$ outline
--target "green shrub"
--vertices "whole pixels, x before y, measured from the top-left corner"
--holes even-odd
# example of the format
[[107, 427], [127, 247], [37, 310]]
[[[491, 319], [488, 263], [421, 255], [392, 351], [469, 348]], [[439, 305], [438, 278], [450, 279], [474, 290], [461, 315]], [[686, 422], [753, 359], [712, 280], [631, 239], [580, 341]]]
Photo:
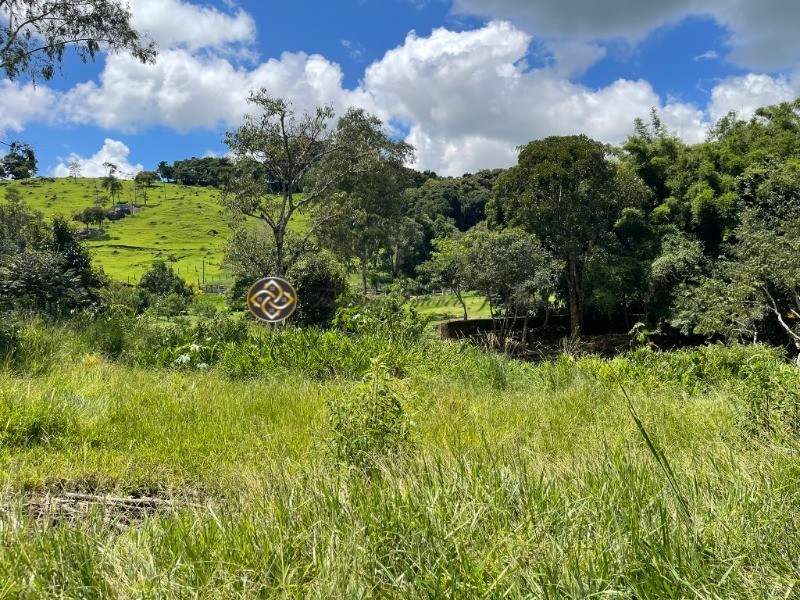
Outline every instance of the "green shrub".
[[166, 297], [175, 294], [183, 298], [188, 302], [193, 297], [193, 292], [190, 286], [186, 284], [180, 276], [175, 273], [172, 267], [162, 260], [157, 260], [152, 265], [142, 276], [139, 282], [139, 287], [144, 290], [157, 296]]
[[218, 308], [214, 303], [205, 301], [197, 301], [201, 298], [205, 298], [202, 296], [198, 296], [195, 300], [191, 309], [191, 313], [203, 319], [210, 319], [216, 316], [218, 312]]
[[306, 255], [292, 267], [287, 276], [295, 288], [298, 298], [298, 306], [292, 318], [293, 322], [307, 326], [315, 326], [326, 327], [330, 325], [335, 315], [337, 307], [336, 303], [337, 299], [347, 288], [347, 280], [345, 270], [338, 261], [327, 251], [322, 251]]
[[343, 397], [334, 397], [328, 401], [329, 423], [332, 431], [331, 448], [336, 459], [346, 464], [361, 467], [368, 466], [376, 457], [401, 451], [407, 446], [414, 425], [403, 407], [404, 393], [399, 382], [393, 380], [386, 365], [375, 359], [370, 369], [353, 391]]
[[151, 309], [155, 315], [165, 317], [174, 317], [180, 315], [185, 312], [188, 307], [189, 302], [185, 296], [173, 293], [165, 297], [159, 298], [152, 304]]
[[115, 359], [123, 355], [128, 343], [128, 333], [132, 325], [133, 317], [132, 310], [119, 304], [104, 313], [88, 314], [76, 321], [75, 326], [77, 331], [91, 348], [95, 349], [108, 358]]
[[171, 317], [177, 316], [186, 310], [194, 297], [194, 291], [190, 285], [183, 281], [181, 277], [175, 273], [171, 266], [162, 260], [157, 260], [142, 276], [138, 287], [151, 297], [146, 301], [156, 315]]
[[360, 294], [352, 293], [340, 299], [340, 306], [334, 319], [334, 325], [343, 332], [353, 334], [379, 334], [390, 340], [411, 343], [420, 340], [429, 319], [419, 314], [413, 306], [407, 306], [404, 298], [396, 294], [372, 298]]
[[140, 314], [148, 307], [151, 301], [150, 294], [145, 290], [141, 288], [122, 284], [117, 282], [112, 282], [102, 293], [103, 302], [108, 310], [116, 310], [122, 307], [129, 309], [135, 314]]

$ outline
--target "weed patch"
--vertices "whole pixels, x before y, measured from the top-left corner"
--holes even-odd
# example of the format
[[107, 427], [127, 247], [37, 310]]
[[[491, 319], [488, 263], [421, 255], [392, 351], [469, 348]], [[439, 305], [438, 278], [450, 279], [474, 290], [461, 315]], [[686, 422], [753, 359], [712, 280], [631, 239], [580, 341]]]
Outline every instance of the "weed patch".
[[332, 433], [330, 445], [335, 458], [341, 462], [359, 467], [365, 467], [379, 457], [400, 452], [407, 447], [414, 425], [404, 407], [408, 393], [399, 381], [393, 380], [386, 365], [374, 358], [371, 368], [360, 383], [350, 392], [341, 397], [330, 398], [328, 404], [328, 418]]

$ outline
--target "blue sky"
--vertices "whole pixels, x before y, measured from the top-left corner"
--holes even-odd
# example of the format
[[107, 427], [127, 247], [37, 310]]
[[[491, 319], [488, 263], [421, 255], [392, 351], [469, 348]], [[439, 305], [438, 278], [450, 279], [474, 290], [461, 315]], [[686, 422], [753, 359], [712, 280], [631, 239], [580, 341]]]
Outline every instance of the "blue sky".
[[353, 104], [375, 113], [416, 147], [415, 167], [453, 174], [514, 164], [517, 145], [548, 135], [583, 133], [605, 142], [620, 143], [631, 130], [634, 117], [647, 117], [654, 107], [668, 126], [690, 143], [702, 140], [711, 122], [733, 109], [746, 118], [760, 105], [794, 99], [800, 90], [800, 4], [793, 0], [675, 0], [655, 4], [638, 0], [500, 0], [223, 0], [200, 3], [186, 0], [130, 0], [136, 25], [158, 42], [160, 54], [155, 66], [142, 66], [123, 54], [106, 57], [86, 66], [71, 57], [64, 64], [64, 75], [49, 82], [0, 81], [0, 128], [3, 140], [27, 140], [36, 148], [41, 174], [65, 175], [68, 162], [79, 161], [84, 175], [98, 175], [105, 160], [118, 164], [123, 172], [154, 168], [159, 161], [225, 153], [223, 132], [236, 127], [248, 108], [245, 99], [251, 89], [262, 87], [292, 100], [298, 111], [329, 103], [340, 113]]

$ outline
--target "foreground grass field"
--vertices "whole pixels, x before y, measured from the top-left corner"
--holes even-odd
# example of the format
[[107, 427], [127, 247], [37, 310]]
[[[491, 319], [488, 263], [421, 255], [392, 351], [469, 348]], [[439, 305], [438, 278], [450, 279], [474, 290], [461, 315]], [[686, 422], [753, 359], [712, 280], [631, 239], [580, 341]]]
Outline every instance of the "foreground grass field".
[[[571, 597], [702, 598], [796, 597], [800, 588], [800, 457], [796, 441], [798, 373], [772, 350], [762, 347], [717, 347], [666, 354], [640, 350], [612, 361], [567, 356], [533, 366], [484, 355], [470, 347], [385, 335], [348, 338], [342, 334], [256, 328], [246, 340], [224, 346], [213, 366], [196, 362], [208, 333], [160, 361], [173, 367], [142, 366], [150, 359], [135, 349], [113, 359], [94, 333], [32, 325], [25, 330], [19, 355], [0, 372], [0, 597], [133, 598], [214, 598], [284, 596], [303, 598]], [[386, 381], [367, 378], [368, 400], [398, 399], [411, 427], [405, 442], [354, 464], [335, 451], [334, 418], [364, 399], [359, 365], [373, 356], [386, 367]], [[152, 507], [132, 517], [106, 498], [149, 497]], [[619, 383], [630, 396], [652, 448], [634, 420]], [[391, 429], [372, 428], [363, 435], [390, 435]], [[69, 502], [88, 493], [84, 505]]]

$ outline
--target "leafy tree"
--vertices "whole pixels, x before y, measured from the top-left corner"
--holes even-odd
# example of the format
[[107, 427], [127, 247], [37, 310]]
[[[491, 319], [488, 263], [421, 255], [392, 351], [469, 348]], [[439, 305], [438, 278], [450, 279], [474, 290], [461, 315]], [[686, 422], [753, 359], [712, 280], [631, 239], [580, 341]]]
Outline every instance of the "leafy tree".
[[546, 249], [563, 262], [571, 324], [571, 333], [574, 338], [579, 336], [584, 313], [587, 282], [585, 276], [587, 267], [595, 255], [602, 237], [610, 230], [619, 212], [619, 205], [615, 193], [615, 169], [606, 157], [606, 150], [603, 144], [582, 136], [550, 137], [529, 143], [521, 149], [518, 164], [498, 177], [489, 211], [494, 224], [518, 226], [538, 236]]
[[48, 80], [54, 76], [56, 68], [62, 61], [66, 48], [72, 47], [84, 63], [93, 59], [102, 48], [111, 51], [126, 51], [143, 63], [152, 63], [157, 55], [154, 44], [130, 26], [131, 14], [126, 3], [114, 0], [0, 0], [0, 68], [9, 79], [13, 80], [21, 75]]
[[107, 213], [101, 206], [92, 206], [81, 211], [74, 216], [74, 220], [81, 222], [87, 225], [87, 228], [94, 223], [100, 227], [105, 219], [107, 219]]
[[408, 217], [414, 221], [413, 227], [409, 224], [408, 228], [413, 234], [413, 240], [407, 240], [405, 245], [402, 268], [407, 273], [412, 273], [417, 266], [429, 259], [434, 249], [433, 240], [448, 238], [457, 231], [464, 232], [484, 220], [486, 216], [486, 206], [492, 194], [493, 186], [502, 169], [482, 170], [474, 174], [467, 173], [460, 177], [438, 177], [433, 174], [417, 174], [412, 179], [421, 183], [407, 190], [409, 208]]
[[13, 179], [25, 179], [33, 177], [37, 171], [37, 160], [33, 149], [29, 144], [16, 141], [9, 144], [9, 152], [4, 156], [0, 162], [0, 177], [9, 177]]
[[174, 167], [165, 161], [162, 161], [158, 163], [157, 172], [162, 179], [169, 181], [174, 181]]
[[79, 275], [82, 285], [88, 289], [98, 288], [105, 285], [105, 278], [97, 271], [93, 269], [89, 252], [85, 244], [80, 240], [65, 218], [58, 216], [53, 219], [51, 230], [51, 235], [47, 238], [44, 248], [48, 251], [57, 253], [63, 257], [68, 268], [72, 270]]
[[[299, 211], [310, 212], [334, 200], [340, 184], [356, 174], [368, 172], [376, 162], [408, 153], [408, 146], [391, 139], [383, 130], [380, 120], [359, 109], [351, 109], [334, 123], [334, 113], [330, 107], [322, 107], [298, 117], [288, 101], [271, 97], [264, 88], [251, 94], [248, 100], [260, 113], [247, 115], [242, 126], [226, 134], [226, 142], [237, 166], [237, 176], [226, 186], [223, 202], [236, 215], [247, 215], [257, 218], [270, 230], [274, 247], [275, 275], [282, 276], [306, 251], [312, 237], [326, 221], [326, 217], [312, 219], [310, 228], [288, 249], [289, 222]], [[271, 192], [276, 188], [281, 192], [276, 196]], [[333, 219], [334, 211], [327, 213]]]
[[211, 157], [197, 158], [192, 158], [174, 162], [172, 166], [164, 164], [164, 169], [159, 164], [159, 169], [165, 173], [164, 177], [185, 185], [209, 186], [220, 187], [233, 176], [234, 167], [230, 159], [226, 157], [219, 158]]
[[134, 178], [134, 191], [140, 193], [145, 206], [147, 206], [147, 192], [152, 187], [155, 182], [160, 180], [159, 174], [154, 171], [139, 171]]
[[424, 233], [419, 223], [409, 216], [402, 216], [392, 223], [388, 238], [390, 249], [382, 255], [389, 261], [389, 270], [392, 282], [400, 276], [401, 272], [412, 273], [417, 263], [414, 262], [414, 254], [424, 241]]
[[88, 215], [87, 209], [80, 211], [76, 212], [73, 216], [73, 220], [84, 224], [88, 228], [90, 222], [92, 222]]
[[[390, 159], [375, 162], [369, 170], [352, 176], [340, 184], [341, 193], [336, 204], [328, 207], [328, 211], [318, 211], [317, 218], [323, 221], [319, 231], [321, 243], [330, 248], [346, 261], [354, 258], [359, 261], [364, 293], [367, 288], [367, 272], [369, 260], [382, 252], [395, 257], [400, 251], [405, 216], [406, 207], [404, 191], [409, 183], [400, 155]], [[392, 277], [396, 275], [396, 261], [392, 260]]]
[[70, 176], [75, 180], [81, 176], [81, 167], [80, 163], [74, 161], [69, 164], [69, 172]]
[[435, 285], [445, 286], [452, 289], [463, 309], [464, 320], [468, 319], [467, 308], [463, 298], [463, 292], [467, 287], [469, 282], [470, 264], [467, 245], [462, 240], [460, 235], [448, 238], [441, 238], [433, 240], [434, 249], [429, 260], [417, 266], [417, 273], [425, 279]]
[[134, 181], [147, 188], [152, 187], [154, 183], [160, 180], [159, 172], [151, 171], [140, 171], [134, 176]]
[[730, 247], [728, 255], [717, 262], [710, 274], [700, 278], [695, 286], [684, 286], [676, 304], [676, 318], [685, 330], [707, 335], [720, 334], [728, 338], [748, 338], [756, 340], [760, 334], [768, 334], [776, 328], [794, 344], [798, 353], [797, 361], [800, 365], [800, 237], [800, 210], [795, 207], [792, 215], [775, 222], [756, 210], [747, 210], [736, 232], [737, 242]]
[[[704, 255], [702, 243], [693, 236], [673, 228], [669, 233], [664, 235], [660, 252], [651, 265], [648, 286], [648, 302], [652, 312], [660, 319], [670, 318], [671, 309], [678, 293], [685, 293], [687, 286], [692, 287], [707, 273], [708, 261]], [[687, 326], [673, 315], [672, 324], [685, 330]]]
[[561, 265], [543, 246], [537, 237], [518, 228], [490, 230], [480, 224], [468, 232], [461, 240], [466, 248], [466, 279], [470, 288], [482, 292], [489, 300], [493, 316], [501, 312], [505, 316], [526, 316], [548, 306], [550, 296], [556, 286]]
[[671, 194], [669, 183], [676, 167], [679, 156], [685, 151], [685, 146], [675, 134], [668, 131], [658, 115], [654, 108], [651, 114], [651, 121], [648, 125], [639, 117], [634, 122], [634, 134], [629, 136], [622, 147], [625, 153], [625, 157], [642, 180], [653, 192], [653, 199], [659, 204], [665, 201]]
[[[247, 222], [239, 222], [234, 224], [226, 246], [222, 266], [233, 278], [233, 284], [229, 288], [227, 294], [227, 300], [230, 305], [240, 304], [250, 286], [258, 279], [275, 274], [277, 270], [275, 259], [275, 245], [271, 230], [262, 227], [258, 228], [249, 226]], [[288, 237], [288, 243], [294, 243], [295, 237]]]
[[13, 245], [3, 244], [11, 252], [0, 254], [0, 307], [8, 309], [25, 306], [52, 317], [59, 317], [74, 311], [100, 306], [100, 289], [107, 283], [102, 274], [92, 268], [88, 250], [61, 216], [54, 218], [52, 225], [48, 227], [41, 220], [31, 219], [31, 215], [17, 206], [7, 210], [5, 214], [13, 213], [13, 220], [26, 222], [25, 235], [30, 236], [24, 242]]
[[420, 186], [410, 192], [410, 200], [417, 214], [423, 214], [433, 218], [437, 215], [442, 215], [451, 219], [459, 231], [465, 231], [486, 219], [485, 208], [491, 198], [493, 186], [502, 169], [484, 170], [474, 174], [466, 174], [460, 177], [434, 178], [428, 179]]
[[193, 296], [193, 292], [191, 288], [174, 270], [166, 261], [160, 260], [156, 260], [142, 276], [139, 282], [139, 287], [144, 290], [156, 296], [164, 298], [172, 295], [176, 295], [188, 302]]
[[647, 218], [644, 209], [627, 207], [623, 209], [618, 220], [614, 224], [611, 230], [600, 240], [596, 254], [591, 261], [587, 270], [587, 303], [592, 309], [610, 315], [622, 312], [627, 316], [631, 310], [645, 312], [649, 298], [648, 291], [650, 268], [660, 249], [659, 233]]
[[119, 201], [121, 192], [123, 188], [123, 184], [116, 176], [116, 166], [110, 163], [103, 164], [108, 167], [107, 175], [101, 179], [101, 187], [108, 192], [113, 203], [115, 197], [118, 203]]
[[337, 306], [336, 302], [338, 297], [346, 291], [348, 287], [346, 272], [331, 253], [323, 250], [319, 252], [309, 253], [300, 258], [286, 275], [294, 287], [298, 297], [298, 306], [292, 317], [298, 323], [309, 326], [326, 326], [330, 325], [336, 313]]
[[[295, 287], [298, 295], [298, 307], [293, 318], [301, 324], [324, 326], [330, 324], [336, 310], [336, 298], [348, 289], [345, 270], [328, 250], [314, 248], [294, 263], [285, 276]], [[227, 301], [232, 306], [243, 306], [245, 294], [252, 284], [263, 277], [275, 275], [276, 269], [272, 232], [268, 229], [260, 229], [244, 226], [239, 226], [234, 229], [228, 243], [223, 264], [224, 269], [234, 277], [234, 283], [227, 291]], [[297, 238], [290, 238], [293, 244]]]
[[47, 228], [42, 214], [29, 208], [22, 200], [19, 191], [15, 188], [5, 188], [6, 201], [0, 204], [0, 256], [4, 255], [9, 256], [19, 253], [29, 248], [40, 248], [47, 234]]

